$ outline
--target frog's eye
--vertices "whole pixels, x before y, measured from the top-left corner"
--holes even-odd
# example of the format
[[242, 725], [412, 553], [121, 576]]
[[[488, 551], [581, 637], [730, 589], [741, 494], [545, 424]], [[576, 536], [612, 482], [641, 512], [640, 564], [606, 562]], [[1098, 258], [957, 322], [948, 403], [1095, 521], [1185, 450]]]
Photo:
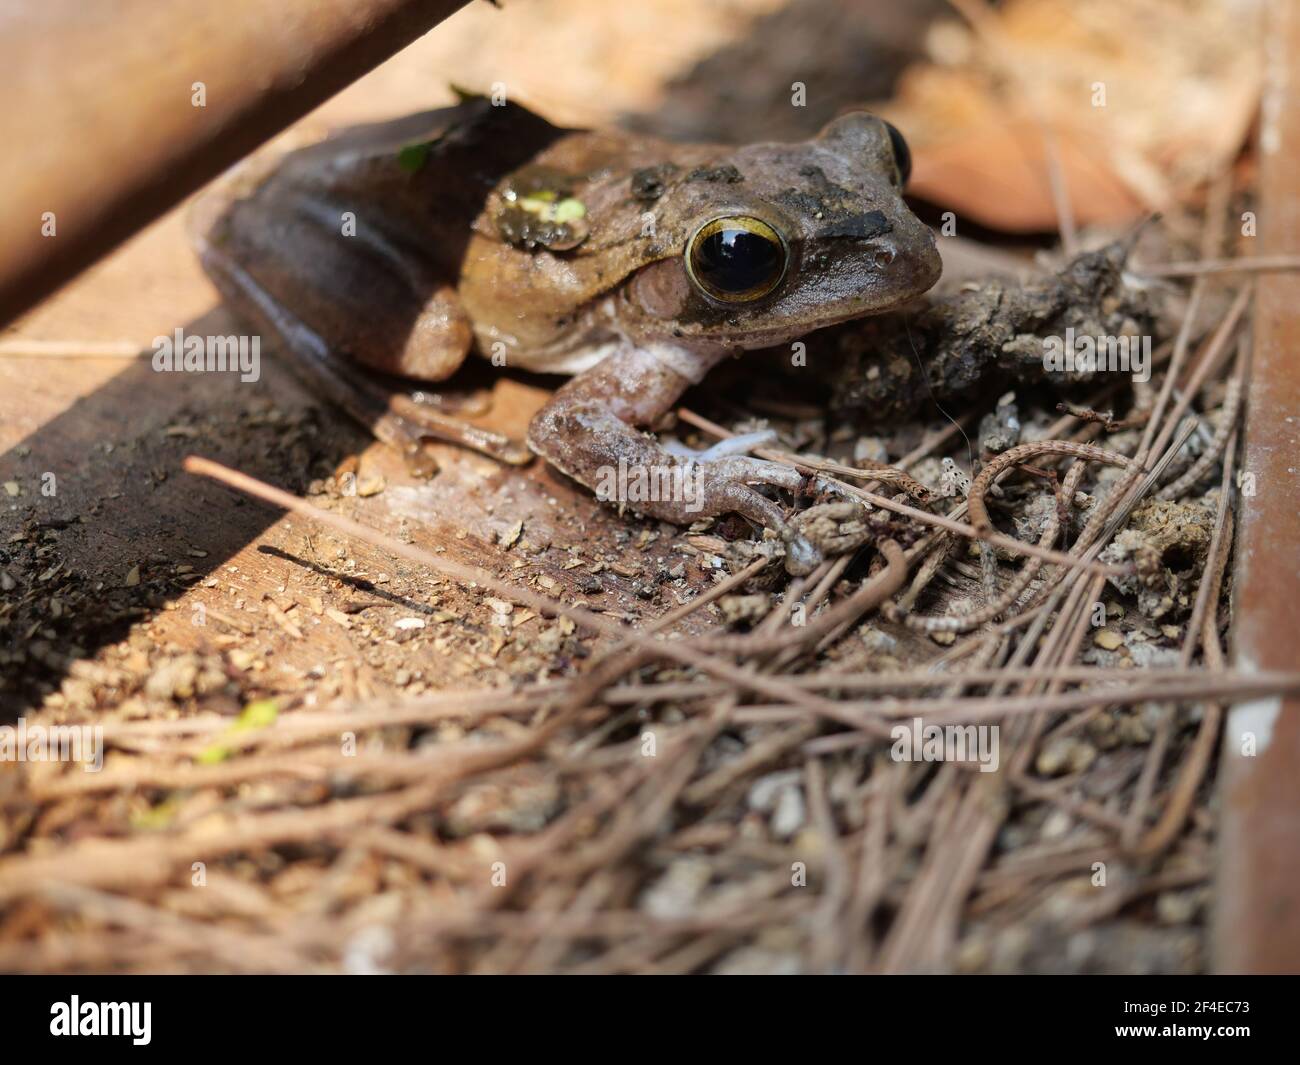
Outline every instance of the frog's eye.
[[716, 219], [701, 226], [687, 243], [685, 257], [687, 272], [693, 283], [708, 296], [726, 303], [750, 302], [767, 295], [779, 284], [786, 270], [788, 254], [785, 242], [779, 233], [769, 224], [751, 216], [731, 216]]
[[905, 187], [910, 177], [912, 167], [910, 150], [904, 138], [899, 130], [886, 120], [884, 124], [888, 133], [899, 177], [899, 188]]

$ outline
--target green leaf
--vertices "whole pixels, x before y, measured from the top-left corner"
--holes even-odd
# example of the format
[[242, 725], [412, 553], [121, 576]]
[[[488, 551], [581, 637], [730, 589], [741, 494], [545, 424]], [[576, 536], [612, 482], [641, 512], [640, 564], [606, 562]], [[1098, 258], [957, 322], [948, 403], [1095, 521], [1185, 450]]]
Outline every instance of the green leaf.
[[[247, 704], [236, 720], [223, 731], [223, 737], [228, 737], [233, 734], [269, 727], [274, 724], [278, 716], [278, 703], [273, 699], [261, 699]], [[219, 764], [235, 754], [232, 748], [219, 740], [203, 750], [195, 759], [196, 764], [205, 765]]]
[[213, 765], [221, 763], [230, 757], [234, 753], [230, 748], [220, 744], [215, 744], [203, 750], [195, 759], [195, 763], [199, 765]]
[[262, 699], [249, 703], [241, 713], [229, 731], [233, 732], [268, 727], [274, 724], [278, 715], [278, 702], [273, 699]]
[[419, 171], [427, 161], [431, 145], [427, 142], [419, 142], [401, 147], [398, 153], [398, 165], [404, 172], [413, 174]]

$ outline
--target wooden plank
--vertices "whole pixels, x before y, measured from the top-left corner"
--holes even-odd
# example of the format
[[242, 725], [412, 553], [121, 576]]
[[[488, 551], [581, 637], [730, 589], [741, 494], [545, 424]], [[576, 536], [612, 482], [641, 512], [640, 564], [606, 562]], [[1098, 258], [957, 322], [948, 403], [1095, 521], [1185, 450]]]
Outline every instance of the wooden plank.
[[[1300, 385], [1300, 274], [1280, 273], [1259, 277], [1255, 307], [1253, 367], [1248, 399], [1243, 478], [1238, 493], [1239, 533], [1234, 601], [1234, 654], [1237, 666], [1247, 669], [1294, 668], [1300, 648]], [[1228, 716], [1223, 767], [1223, 804], [1215, 948], [1217, 969], [1228, 972], [1300, 972], [1300, 700], [1270, 698], [1239, 706]], [[1260, 141], [1261, 170], [1258, 215], [1259, 254], [1293, 253], [1300, 245], [1300, 202], [1295, 177], [1300, 165], [1300, 14], [1291, 0], [1277, 0], [1272, 6]]]
[[244, 155], [463, 6], [464, 0], [231, 0], [216, 5], [204, 0], [96, 0], [47, 0], [37, 5], [10, 4], [0, 15], [0, 66], [6, 71], [0, 105], [0, 187], [6, 191], [0, 218], [0, 323], [8, 322]]

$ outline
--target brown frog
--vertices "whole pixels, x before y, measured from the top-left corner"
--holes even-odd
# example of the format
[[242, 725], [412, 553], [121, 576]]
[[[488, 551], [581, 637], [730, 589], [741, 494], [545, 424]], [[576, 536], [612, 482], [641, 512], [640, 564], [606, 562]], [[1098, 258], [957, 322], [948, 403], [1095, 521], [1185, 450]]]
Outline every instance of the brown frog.
[[454, 419], [435, 396], [407, 392], [370, 371], [433, 383], [448, 379], [472, 347], [501, 366], [573, 375], [530, 424], [528, 445], [566, 474], [594, 489], [612, 468], [688, 471], [697, 490], [633, 502], [639, 511], [677, 524], [733, 511], [787, 536], [790, 568], [803, 571], [816, 560], [811, 545], [788, 533], [780, 506], [754, 486], [800, 487], [798, 471], [743, 454], [764, 441], [756, 434], [689, 455], [641, 431], [664, 418], [684, 391], [728, 355], [790, 341], [824, 326], [893, 308], [927, 291], [941, 273], [935, 240], [900, 198], [910, 165], [906, 145], [894, 127], [865, 112], [845, 114], [804, 144], [681, 145], [631, 134], [561, 130], [521, 107], [474, 98], [455, 107], [345, 131], [320, 143], [238, 169], [200, 202], [192, 224], [204, 266], [235, 310], [279, 336], [311, 384], [413, 458], [427, 438], [451, 440], [513, 462], [528, 460], [522, 446]]

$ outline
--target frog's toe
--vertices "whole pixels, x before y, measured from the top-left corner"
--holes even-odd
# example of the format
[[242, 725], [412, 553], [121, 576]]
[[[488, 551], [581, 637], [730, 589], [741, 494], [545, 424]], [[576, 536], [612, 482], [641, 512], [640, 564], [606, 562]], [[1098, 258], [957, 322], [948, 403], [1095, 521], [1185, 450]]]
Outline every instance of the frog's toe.
[[786, 544], [785, 567], [790, 574], [800, 576], [810, 573], [825, 559], [821, 550], [799, 530], [786, 523], [783, 512], [776, 502], [756, 490], [753, 484], [767, 484], [794, 492], [803, 485], [803, 475], [790, 466], [746, 456], [732, 456], [701, 464], [711, 512], [733, 511], [775, 532]]
[[765, 484], [794, 491], [800, 487], [803, 479], [797, 470], [775, 463], [746, 456], [732, 456], [707, 462], [689, 463], [687, 468], [694, 471], [700, 491], [695, 507], [700, 517], [710, 517], [729, 512], [736, 512], [762, 526], [779, 532], [785, 528], [784, 513], [778, 504], [751, 486]]
[[424, 450], [425, 442], [431, 440], [444, 441], [477, 451], [510, 465], [522, 465], [532, 461], [532, 453], [524, 443], [442, 413], [434, 406], [424, 404], [414, 397], [394, 392], [387, 395], [370, 420], [372, 431], [378, 439], [398, 448], [407, 458], [408, 465], [414, 473], [427, 454]]
[[664, 447], [669, 453], [679, 457], [694, 459], [701, 462], [707, 462], [731, 456], [746, 455], [754, 449], [768, 445], [776, 441], [776, 431], [769, 429], [764, 429], [723, 439], [706, 449], [701, 450], [693, 449], [677, 440], [669, 438], [662, 442]]
[[792, 491], [798, 490], [803, 483], [803, 475], [792, 466], [742, 455], [732, 455], [697, 462], [707, 483], [732, 484], [743, 486], [753, 484], [766, 484]]

